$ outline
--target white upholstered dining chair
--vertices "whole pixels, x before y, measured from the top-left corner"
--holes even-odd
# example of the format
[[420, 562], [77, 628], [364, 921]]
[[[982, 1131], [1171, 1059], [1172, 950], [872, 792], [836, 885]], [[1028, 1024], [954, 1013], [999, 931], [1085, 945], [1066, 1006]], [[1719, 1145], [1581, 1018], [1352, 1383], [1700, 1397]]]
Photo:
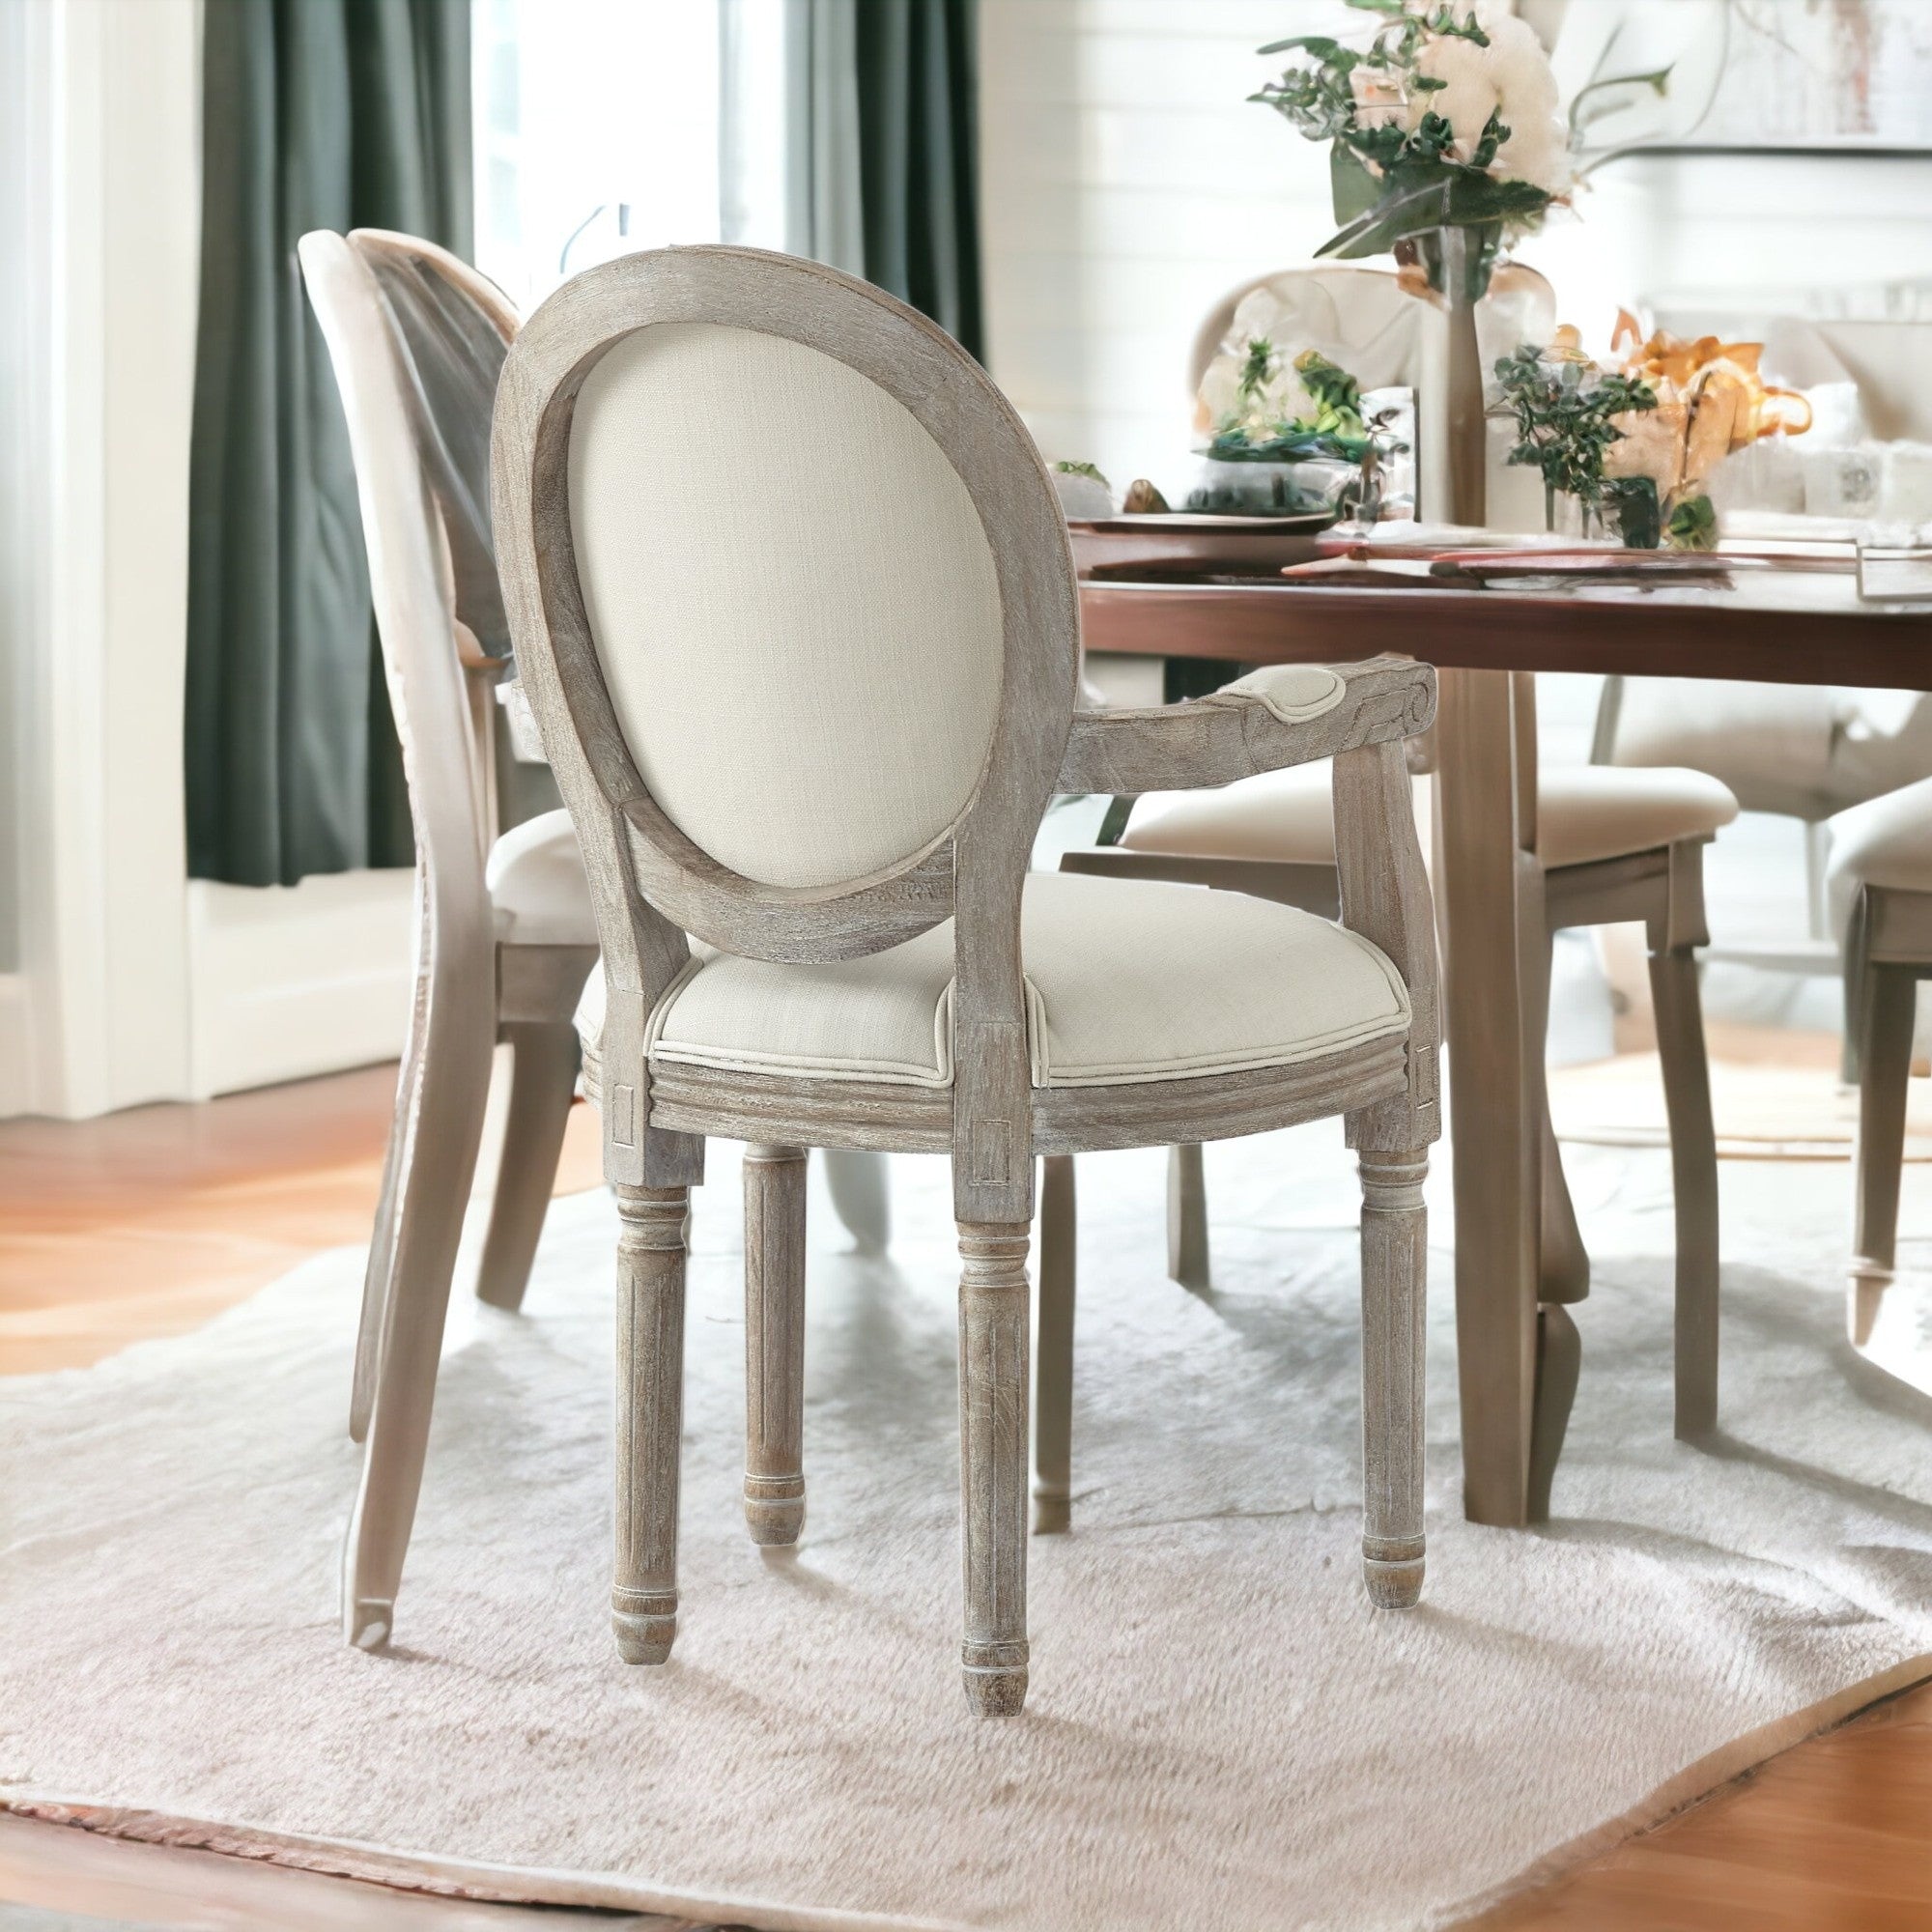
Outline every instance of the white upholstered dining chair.
[[[1708, 943], [1702, 897], [1702, 848], [1739, 809], [1722, 783], [1699, 771], [1555, 766], [1538, 778], [1533, 745], [1518, 753], [1536, 782], [1535, 847], [1544, 868], [1547, 915], [1544, 958], [1556, 929], [1641, 920], [1645, 923], [1671, 1140], [1676, 1214], [1676, 1433], [1691, 1437], [1716, 1426], [1718, 1379], [1718, 1180], [1695, 951]], [[1302, 767], [1261, 774], [1220, 790], [1133, 797], [1117, 843], [1065, 854], [1062, 868], [1099, 877], [1174, 880], [1247, 892], [1331, 917], [1337, 905], [1336, 834], [1329, 790], [1321, 770]], [[1207, 319], [1190, 368], [1196, 382], [1246, 292], [1261, 285], [1337, 346], [1359, 344], [1376, 384], [1425, 387], [1439, 367], [1433, 310], [1399, 292], [1395, 276], [1378, 270], [1290, 270], [1232, 292]], [[1589, 1271], [1546, 1109], [1544, 1254], [1545, 1374], [1576, 1378], [1578, 1340], [1562, 1309], [1586, 1295]], [[1169, 1270], [1182, 1283], [1205, 1286], [1208, 1273], [1208, 1226], [1201, 1149], [1179, 1145], [1170, 1155]], [[1506, 336], [1554, 323], [1547, 283], [1536, 277], [1514, 290]], [[1041, 1468], [1042, 1521], [1053, 1519], [1057, 1467]], [[1071, 1194], [1071, 1173], [1050, 1177], [1049, 1187]], [[1426, 446], [1422, 468], [1425, 510], [1430, 487]], [[1548, 1412], [1567, 1416], [1568, 1395]], [[1431, 780], [1417, 782], [1424, 807]]]
[[[1433, 930], [1400, 746], [1434, 715], [1434, 674], [1406, 661], [1276, 674], [1172, 711], [1076, 713], [1079, 612], [1068, 540], [1049, 476], [1014, 412], [974, 361], [943, 331], [872, 287], [795, 258], [707, 246], [629, 256], [575, 277], [531, 318], [507, 361], [497, 409], [495, 523], [519, 664], [589, 867], [606, 973], [602, 1073], [606, 1169], [620, 1207], [614, 1631], [628, 1662], [663, 1663], [674, 1641], [686, 1211], [709, 1134], [781, 1151], [814, 1145], [950, 1152], [961, 1254], [960, 1346], [965, 1690], [981, 1714], [1018, 1711], [1027, 1688], [1028, 1246], [1038, 1154], [1253, 1132], [1340, 1111], [1364, 1179], [1365, 1579], [1378, 1605], [1410, 1605], [1421, 1590], [1422, 1181], [1437, 1114]], [[1333, 753], [1345, 926], [1235, 895], [1026, 872], [1032, 838], [1054, 791], [1205, 783]], [[748, 1499], [760, 1541], [795, 1536], [802, 1520], [803, 1191], [769, 1188], [771, 1160], [747, 1163]], [[764, 452], [752, 489], [738, 452], [754, 432]]]

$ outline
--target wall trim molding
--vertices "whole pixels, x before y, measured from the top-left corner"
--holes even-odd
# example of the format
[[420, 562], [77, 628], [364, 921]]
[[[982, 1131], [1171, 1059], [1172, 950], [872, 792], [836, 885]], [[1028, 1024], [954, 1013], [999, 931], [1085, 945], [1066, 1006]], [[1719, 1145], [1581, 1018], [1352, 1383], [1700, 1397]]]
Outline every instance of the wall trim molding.
[[413, 872], [387, 868], [313, 876], [291, 888], [248, 888], [192, 879], [187, 886], [190, 1027], [189, 1097], [200, 1098], [400, 1057], [411, 1002]]
[[29, 990], [25, 977], [17, 973], [0, 973], [0, 1120], [34, 1111], [31, 1011]]

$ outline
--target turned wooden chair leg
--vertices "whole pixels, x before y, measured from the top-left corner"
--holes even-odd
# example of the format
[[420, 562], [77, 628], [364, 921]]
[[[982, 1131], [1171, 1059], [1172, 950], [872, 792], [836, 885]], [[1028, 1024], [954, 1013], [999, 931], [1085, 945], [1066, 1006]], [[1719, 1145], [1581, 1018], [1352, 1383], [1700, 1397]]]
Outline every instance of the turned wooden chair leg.
[[1029, 1225], [959, 1222], [961, 1259], [959, 1383], [960, 1389], [964, 1607], [963, 1676], [968, 1701], [980, 1716], [1014, 1715], [1023, 1707], [1028, 1684], [1026, 1466], [1028, 1444]]
[[621, 1657], [629, 1663], [660, 1664], [668, 1661], [677, 1629], [676, 1560], [679, 1502], [688, 1188], [653, 1189], [617, 1185], [615, 1192], [621, 1224], [617, 1274], [615, 1555], [611, 1600], [612, 1625]]
[[1070, 1527], [1070, 1448], [1077, 1261], [1075, 1166], [1070, 1154], [1045, 1157], [1040, 1201], [1040, 1247], [1035, 1440], [1034, 1528], [1036, 1534], [1064, 1533]]
[[1649, 965], [1671, 1148], [1676, 1236], [1675, 1288], [1675, 1435], [1692, 1440], [1717, 1427], [1719, 1401], [1719, 1224], [1717, 1152], [1695, 952], [1690, 947], [1653, 950]]
[[360, 1648], [378, 1648], [391, 1634], [397, 1591], [420, 1490], [448, 1298], [486, 1107], [493, 1042], [493, 992], [486, 978], [479, 989], [454, 964], [432, 990], [425, 1013], [413, 1114], [398, 1163], [393, 1207], [396, 1223], [361, 1477], [344, 1551], [343, 1610], [345, 1635]]
[[1168, 1180], [1168, 1271], [1170, 1278], [1194, 1291], [1204, 1291], [1211, 1286], [1203, 1151], [1199, 1143], [1173, 1146], [1169, 1151]]
[[860, 1253], [882, 1254], [890, 1246], [892, 1228], [890, 1182], [887, 1156], [874, 1151], [824, 1150], [823, 1160], [825, 1177], [836, 1213], [853, 1237]]
[[1866, 965], [1859, 1003], [1862, 1031], [1858, 1049], [1861, 1073], [1859, 1128], [1855, 1181], [1854, 1275], [1888, 1280], [1894, 1269], [1917, 984], [1910, 969]]
[[509, 1022], [500, 1027], [500, 1037], [511, 1048], [511, 1072], [504, 1132], [477, 1282], [477, 1297], [492, 1305], [513, 1311], [520, 1308], [551, 1200], [580, 1064], [580, 1043], [574, 1026], [567, 1020], [554, 1023]]
[[800, 1146], [748, 1146], [743, 1166], [746, 1286], [746, 1449], [743, 1507], [753, 1542], [762, 1546], [795, 1545], [805, 1520], [805, 1484], [802, 1467], [807, 1208], [807, 1152]]
[[398, 1188], [412, 1122], [418, 1102], [422, 1061], [420, 1046], [427, 997], [427, 979], [419, 979], [415, 987], [385, 1151], [383, 1176], [367, 1259], [354, 1366], [349, 1430], [352, 1441], [365, 1441], [374, 1397], [396, 1236]]
[[1368, 1595], [1378, 1608], [1406, 1608], [1419, 1601], [1424, 1577], [1424, 1401], [1427, 1229], [1422, 1188], [1428, 1173], [1427, 1150], [1359, 1152], [1359, 1169], [1363, 1193], [1362, 1240], [1364, 1513], [1363, 1566]]

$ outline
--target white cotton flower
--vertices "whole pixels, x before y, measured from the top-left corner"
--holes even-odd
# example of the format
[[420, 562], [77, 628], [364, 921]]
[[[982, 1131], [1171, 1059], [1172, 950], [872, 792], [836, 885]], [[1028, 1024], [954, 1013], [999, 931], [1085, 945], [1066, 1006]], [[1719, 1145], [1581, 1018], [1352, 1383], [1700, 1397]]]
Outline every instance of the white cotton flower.
[[1417, 52], [1416, 72], [1446, 83], [1439, 89], [1412, 94], [1406, 118], [1410, 130], [1432, 110], [1449, 121], [1454, 136], [1450, 152], [1454, 159], [1469, 161], [1492, 112], [1512, 132], [1499, 150], [1492, 169], [1499, 178], [1528, 181], [1551, 194], [1564, 193], [1572, 184], [1567, 129], [1561, 114], [1555, 77], [1537, 35], [1523, 20], [1489, 6], [1475, 10], [1491, 43], [1483, 47], [1458, 36], [1428, 36]]

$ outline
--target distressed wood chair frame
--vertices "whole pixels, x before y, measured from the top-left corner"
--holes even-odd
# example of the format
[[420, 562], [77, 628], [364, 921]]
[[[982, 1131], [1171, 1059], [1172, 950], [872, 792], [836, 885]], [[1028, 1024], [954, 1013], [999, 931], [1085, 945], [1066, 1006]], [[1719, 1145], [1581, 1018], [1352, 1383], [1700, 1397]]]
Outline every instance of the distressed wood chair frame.
[[[1378, 1604], [1412, 1604], [1422, 1579], [1423, 1179], [1437, 1124], [1435, 941], [1401, 745], [1434, 717], [1434, 672], [1403, 659], [1349, 667], [1342, 702], [1318, 720], [1286, 724], [1260, 701], [1075, 715], [1079, 608], [1068, 540], [1048, 474], [1009, 404], [950, 336], [882, 293], [811, 262], [707, 246], [630, 256], [580, 274], [530, 318], [508, 360], [497, 399], [494, 462], [499, 562], [519, 662], [545, 747], [580, 832], [604, 948], [608, 1009], [602, 1048], [605, 1164], [620, 1207], [614, 1633], [628, 1662], [664, 1662], [674, 1638], [686, 1211], [709, 1134], [753, 1143], [748, 1166], [748, 1501], [754, 1536], [785, 1541], [802, 1521], [803, 1212], [797, 1151], [807, 1146], [950, 1152], [961, 1256], [960, 1348], [965, 1690], [981, 1714], [1017, 1712], [1027, 1689], [1026, 1491], [1030, 1293], [1026, 1269], [1037, 1155], [1245, 1134], [1342, 1112], [1362, 1168], [1365, 1332], [1365, 1577]], [[924, 849], [869, 877], [827, 888], [774, 888], [734, 873], [685, 837], [651, 797], [621, 730], [588, 622], [575, 556], [567, 465], [576, 396], [602, 356], [635, 331], [660, 323], [708, 323], [781, 335], [843, 363], [896, 398], [945, 452], [978, 509], [994, 562], [1002, 611], [1003, 671], [995, 729], [977, 788], [951, 827]], [[1407, 983], [1413, 1018], [1408, 1034], [1288, 1066], [1113, 1087], [1032, 1087], [1021, 949], [1021, 895], [1033, 838], [1054, 791], [1096, 789], [1095, 773], [1128, 759], [1151, 785], [1194, 786], [1334, 754], [1343, 901], [1349, 924], [1382, 950]], [[754, 960], [815, 962], [863, 956], [912, 938], [951, 917], [954, 921], [954, 1085], [938, 1089], [649, 1064], [646, 1022], [689, 957], [688, 934]]]
[[301, 268], [344, 396], [371, 564], [372, 590], [393, 713], [402, 738], [417, 856], [414, 989], [365, 1280], [351, 1404], [350, 1434], [365, 1444], [361, 1479], [343, 1554], [344, 1634], [365, 1648], [386, 1639], [419, 1492], [447, 1304], [498, 1042], [513, 1051], [504, 1130], [476, 1287], [481, 1298], [512, 1310], [520, 1304], [548, 1206], [579, 1064], [572, 1015], [596, 948], [498, 941], [484, 867], [497, 833], [494, 686], [508, 663], [478, 640], [507, 641], [493, 564], [474, 539], [478, 501], [459, 515], [454, 497], [485, 480], [463, 476], [405, 374], [396, 334], [419, 286], [432, 277], [507, 349], [517, 329], [515, 312], [488, 280], [438, 246], [407, 235], [356, 230], [349, 238], [318, 230], [299, 243]]
[[[1719, 1262], [1718, 1164], [1698, 978], [1698, 952], [1709, 945], [1701, 856], [1709, 838], [1686, 838], [1629, 854], [1544, 869], [1545, 944], [1532, 980], [1540, 1010], [1528, 1016], [1530, 1037], [1540, 1040], [1547, 1028], [1550, 950], [1556, 930], [1629, 923], [1644, 924], [1671, 1149], [1676, 1236], [1674, 1427], [1677, 1437], [1693, 1440], [1715, 1429], [1718, 1419]], [[1538, 1442], [1533, 1456], [1532, 1520], [1548, 1516], [1549, 1488], [1580, 1367], [1580, 1343], [1567, 1307], [1587, 1297], [1590, 1271], [1550, 1121], [1539, 1056], [1539, 1104], [1543, 1121], [1542, 1373], [1558, 1383], [1538, 1406], [1539, 1427], [1555, 1439]], [[1062, 869], [1093, 875], [1184, 882], [1247, 893], [1333, 918], [1341, 902], [1335, 867], [1178, 854], [1102, 846], [1064, 854]], [[1208, 1285], [1208, 1241], [1203, 1163], [1199, 1145], [1177, 1145], [1169, 1155], [1169, 1273], [1186, 1286]], [[1519, 803], [1526, 844], [1535, 847], [1535, 746], [1519, 745], [1519, 764], [1529, 776]], [[1096, 787], [1124, 797], [1162, 787], [1123, 782]], [[1052, 1520], [1052, 1476], [1041, 1473], [1042, 1522]], [[1134, 780], [1131, 770], [1095, 776]], [[1042, 1298], [1052, 1286], [1042, 1264]], [[1071, 1194], [1071, 1175], [1058, 1184]]]

